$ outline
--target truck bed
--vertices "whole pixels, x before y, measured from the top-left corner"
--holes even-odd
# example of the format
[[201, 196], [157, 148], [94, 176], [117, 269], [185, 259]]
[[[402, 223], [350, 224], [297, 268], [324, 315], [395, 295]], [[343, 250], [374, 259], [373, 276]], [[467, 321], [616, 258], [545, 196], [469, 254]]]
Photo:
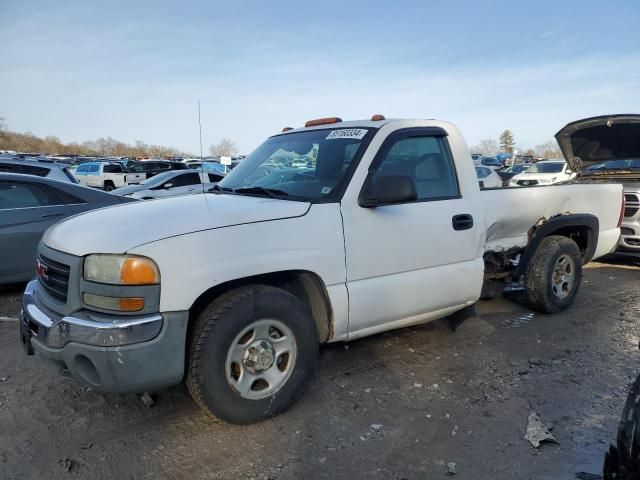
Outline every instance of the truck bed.
[[486, 232], [485, 252], [503, 252], [516, 247], [525, 247], [529, 239], [529, 232], [533, 225], [538, 225], [555, 216], [569, 214], [590, 214], [600, 219], [598, 244], [593, 259], [611, 252], [617, 245], [619, 238], [618, 221], [621, 207], [622, 187], [618, 184], [587, 184], [573, 183], [547, 186], [483, 190], [482, 194], [486, 205]]

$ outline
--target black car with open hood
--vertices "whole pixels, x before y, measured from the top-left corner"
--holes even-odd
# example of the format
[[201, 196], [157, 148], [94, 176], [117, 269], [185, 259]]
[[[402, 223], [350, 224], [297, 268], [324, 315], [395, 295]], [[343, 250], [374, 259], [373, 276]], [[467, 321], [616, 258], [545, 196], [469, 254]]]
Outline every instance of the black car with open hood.
[[610, 170], [606, 168], [599, 168], [594, 171], [586, 172], [586, 167], [614, 160], [631, 160], [640, 159], [640, 114], [616, 114], [587, 118], [569, 123], [557, 133], [555, 137], [570, 168], [576, 172], [589, 173], [605, 176], [627, 176], [640, 177], [640, 170], [634, 168]]

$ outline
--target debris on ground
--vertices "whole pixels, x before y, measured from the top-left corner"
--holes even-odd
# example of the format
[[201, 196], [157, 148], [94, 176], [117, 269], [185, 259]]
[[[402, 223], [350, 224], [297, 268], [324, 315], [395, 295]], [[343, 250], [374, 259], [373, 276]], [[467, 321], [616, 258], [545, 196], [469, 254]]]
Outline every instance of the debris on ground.
[[456, 466], [457, 466], [455, 462], [450, 462], [446, 464], [447, 468], [447, 474], [450, 475], [454, 475], [458, 472], [456, 470]]
[[144, 392], [140, 397], [140, 399], [146, 408], [151, 408], [155, 403], [155, 401], [151, 395], [147, 392]]
[[70, 472], [77, 466], [77, 462], [68, 458], [69, 457], [65, 457], [65, 458], [59, 460], [58, 463], [64, 470], [66, 472]]
[[8, 380], [8, 377], [0, 377], [0, 382], [4, 382]]
[[549, 442], [558, 443], [547, 427], [542, 423], [538, 415], [532, 411], [529, 416], [525, 437], [525, 439], [529, 441], [534, 448], [538, 448], [542, 442]]

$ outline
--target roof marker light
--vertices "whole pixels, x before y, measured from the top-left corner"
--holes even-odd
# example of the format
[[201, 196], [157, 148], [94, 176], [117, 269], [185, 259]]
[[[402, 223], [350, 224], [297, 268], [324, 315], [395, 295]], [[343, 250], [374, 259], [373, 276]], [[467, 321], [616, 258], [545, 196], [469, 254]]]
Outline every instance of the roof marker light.
[[305, 127], [317, 126], [318, 125], [330, 124], [342, 122], [342, 119], [338, 117], [327, 117], [329, 118], [325, 118], [310, 120], [305, 123]]
[[291, 127], [284, 127], [282, 130], [283, 133], [289, 131], [294, 129]]
[[384, 115], [379, 114], [375, 114], [371, 117], [371, 121], [381, 121], [386, 119]]

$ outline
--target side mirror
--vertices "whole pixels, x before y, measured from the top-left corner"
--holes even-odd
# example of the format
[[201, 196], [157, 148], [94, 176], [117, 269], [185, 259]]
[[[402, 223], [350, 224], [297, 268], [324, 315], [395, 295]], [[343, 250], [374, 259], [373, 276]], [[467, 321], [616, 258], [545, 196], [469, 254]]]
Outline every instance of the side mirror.
[[415, 183], [411, 177], [404, 175], [383, 175], [378, 177], [369, 178], [368, 183], [370, 186], [360, 201], [360, 206], [367, 208], [411, 202], [417, 200], [417, 193]]

